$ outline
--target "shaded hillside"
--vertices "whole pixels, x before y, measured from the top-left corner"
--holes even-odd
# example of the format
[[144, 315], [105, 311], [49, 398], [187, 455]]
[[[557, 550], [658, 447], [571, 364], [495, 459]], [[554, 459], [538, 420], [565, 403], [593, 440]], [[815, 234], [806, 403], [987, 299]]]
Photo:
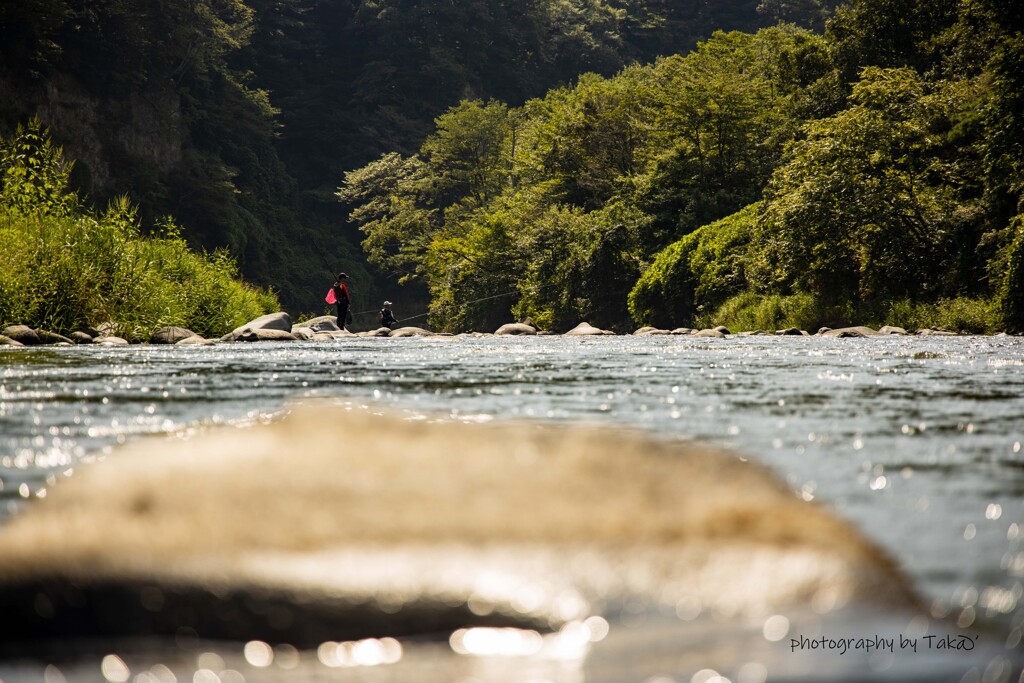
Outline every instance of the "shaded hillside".
[[631, 62], [688, 49], [717, 27], [751, 29], [779, 18], [819, 22], [823, 6], [816, 0], [797, 5], [766, 1], [760, 14], [755, 0], [710, 3], [657, 0], [517, 0], [449, 3], [438, 0], [144, 0], [136, 1], [28, 0], [0, 5], [0, 132], [10, 133], [17, 124], [37, 114], [77, 163], [73, 184], [99, 205], [125, 192], [138, 204], [145, 225], [168, 213], [180, 223], [188, 240], [198, 247], [228, 247], [249, 279], [276, 289], [292, 310], [317, 310], [325, 281], [341, 267], [355, 275], [364, 297], [373, 294], [372, 276], [357, 246], [359, 234], [343, 227], [343, 211], [330, 197], [341, 173], [392, 149], [412, 151], [432, 128], [434, 118], [464, 97], [496, 97], [516, 104], [576, 78], [584, 70], [610, 75]]
[[787, 24], [750, 33], [718, 32], [693, 52], [623, 69], [611, 78], [590, 75], [515, 108], [495, 100], [465, 100], [437, 119], [434, 130], [413, 154], [389, 153], [345, 176], [339, 198], [355, 207], [351, 215], [365, 233], [364, 246], [372, 262], [430, 287], [433, 324], [450, 329], [489, 329], [513, 316], [527, 316], [553, 329], [567, 329], [582, 320], [623, 331], [641, 323], [669, 327], [737, 321], [762, 327], [841, 325], [867, 321], [916, 327], [937, 324], [964, 331], [1024, 330], [1024, 258], [1021, 105], [1024, 41], [1019, 18], [1002, 0], [858, 0], [838, 10], [822, 36]]

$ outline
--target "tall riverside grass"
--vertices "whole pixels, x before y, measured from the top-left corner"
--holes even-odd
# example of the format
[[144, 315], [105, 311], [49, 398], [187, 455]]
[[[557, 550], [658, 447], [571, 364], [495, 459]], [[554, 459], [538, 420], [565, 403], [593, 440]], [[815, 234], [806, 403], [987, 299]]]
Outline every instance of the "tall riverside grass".
[[855, 317], [851, 306], [826, 306], [807, 293], [787, 296], [772, 294], [760, 294], [748, 291], [730, 298], [714, 312], [700, 314], [695, 321], [698, 327], [709, 327], [716, 325], [724, 325], [733, 331], [750, 330], [761, 330], [770, 331], [791, 327], [814, 331], [823, 326], [839, 326], [851, 324]]
[[932, 328], [970, 334], [989, 334], [998, 332], [1005, 327], [999, 300], [995, 298], [989, 299], [976, 299], [959, 297], [951, 299], [941, 299], [935, 303], [918, 303], [907, 301], [892, 302], [889, 307], [886, 324], [901, 326], [909, 330], [914, 329]]
[[759, 329], [769, 331], [791, 327], [795, 327], [813, 332], [823, 326], [836, 328], [854, 325], [865, 325], [877, 328], [883, 325], [899, 326], [911, 331], [930, 328], [973, 334], [989, 334], [1002, 330], [1002, 319], [999, 301], [995, 299], [973, 299], [967, 298], [943, 299], [933, 303], [912, 302], [905, 300], [885, 304], [882, 310], [864, 305], [844, 304], [825, 304], [808, 294], [782, 295], [763, 295], [748, 291], [731, 298], [715, 311], [699, 315], [695, 323], [701, 327], [724, 325], [734, 331]]
[[156, 328], [168, 325], [184, 326], [204, 336], [219, 336], [263, 313], [279, 309], [275, 294], [240, 282], [235, 262], [224, 252], [198, 253], [190, 249], [173, 223], [164, 224], [156, 236], [141, 236], [135, 208], [123, 197], [100, 214], [83, 209], [74, 193], [66, 191], [68, 166], [35, 121], [12, 140], [1, 142], [0, 206], [0, 327], [16, 323], [67, 333], [87, 325], [113, 324], [113, 332], [126, 337], [145, 337]]

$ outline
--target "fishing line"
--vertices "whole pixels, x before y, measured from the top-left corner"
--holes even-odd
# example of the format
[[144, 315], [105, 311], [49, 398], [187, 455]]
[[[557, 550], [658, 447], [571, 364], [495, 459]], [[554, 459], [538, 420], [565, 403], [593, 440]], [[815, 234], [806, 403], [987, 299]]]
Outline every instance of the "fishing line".
[[[462, 305], [469, 306], [477, 303], [507, 296], [514, 294], [519, 293], [518, 289], [498, 294], [480, 298], [466, 302]], [[402, 321], [415, 319], [429, 315], [430, 311], [418, 314], [404, 317], [400, 320]], [[379, 309], [371, 309], [352, 313], [353, 317], [358, 315], [362, 315], [374, 313], [378, 313]], [[548, 283], [537, 288], [542, 289], [547, 287], [555, 283]]]

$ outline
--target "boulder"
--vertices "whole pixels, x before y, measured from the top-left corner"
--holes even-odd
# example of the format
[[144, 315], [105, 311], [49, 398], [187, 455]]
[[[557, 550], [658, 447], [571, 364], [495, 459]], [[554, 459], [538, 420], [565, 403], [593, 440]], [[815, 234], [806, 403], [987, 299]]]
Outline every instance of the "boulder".
[[128, 345], [129, 341], [121, 337], [114, 336], [110, 336], [101, 336], [94, 338], [93, 343], [97, 344], [114, 345]]
[[692, 335], [696, 331], [692, 328], [684, 327], [679, 327], [671, 330], [671, 334], [676, 335]]
[[42, 343], [36, 331], [25, 325], [13, 325], [7, 327], [2, 331], [2, 335], [21, 344], [26, 346], [35, 345]]
[[381, 327], [376, 329], [357, 333], [357, 336], [364, 337], [386, 337], [390, 335], [392, 329], [385, 327]]
[[632, 334], [635, 336], [666, 335], [673, 333], [671, 331], [648, 326], [646, 326], [635, 330]]
[[408, 337], [431, 336], [436, 335], [432, 331], [417, 327], [403, 327], [393, 330], [389, 330], [388, 337]]
[[769, 336], [767, 332], [759, 329], [757, 330], [740, 332], [738, 336], [748, 337], [749, 336]]
[[725, 335], [727, 335], [731, 334], [731, 333], [727, 327], [723, 326], [720, 325], [713, 328], [714, 329], [720, 332]]
[[824, 336], [826, 332], [830, 332], [833, 328], [826, 327], [820, 327], [815, 336]]
[[193, 331], [185, 328], [173, 326], [168, 326], [157, 329], [153, 332], [149, 339], [149, 343], [154, 344], [165, 344], [163, 345], [175, 344], [183, 340], [196, 335]]
[[691, 335], [696, 337], [713, 338], [726, 338], [727, 334], [716, 328], [712, 328], [710, 329], [703, 329], [696, 332]]
[[588, 322], [582, 322], [574, 328], [565, 333], [566, 336], [585, 336], [608, 335], [615, 334], [612, 332], [593, 327]]
[[[0, 642], [48, 640], [58, 649], [71, 639], [199, 633], [204, 640], [283, 642], [314, 651], [324, 641], [451, 632], [473, 624], [555, 630], [605, 609], [610, 618], [623, 598], [657, 611], [683, 594], [701, 607], [705, 642], [737, 652], [735, 638], [749, 632], [766, 653], [760, 625], [768, 614], [800, 614], [816, 596], [814, 621], [823, 634], [857, 632], [856, 624], [821, 623], [843, 605], [898, 614], [904, 626], [922, 606], [905, 576], [887, 553], [826, 506], [806, 503], [767, 469], [712, 447], [595, 428], [445, 423], [329, 407], [298, 407], [282, 420], [254, 426], [210, 428], [189, 440], [135, 440], [48, 491], [48, 495], [0, 526]], [[308, 448], [300, 458], [281, 457], [301, 443], [342, 444], [346, 447]], [[663, 661], [676, 665], [681, 648], [674, 640]], [[635, 648], [647, 634], [646, 630], [628, 641]], [[102, 654], [117, 649], [101, 640]], [[611, 674], [601, 680], [635, 680]]]
[[288, 313], [284, 312], [278, 312], [262, 316], [232, 331], [232, 335], [237, 336], [247, 331], [262, 330], [275, 330], [287, 332], [291, 332], [292, 326], [291, 319]]
[[22, 343], [3, 335], [0, 335], [0, 346], [4, 346], [21, 347], [25, 345]]
[[60, 334], [45, 330], [37, 329], [36, 332], [40, 344], [49, 345], [64, 344], [68, 344], [70, 345], [74, 343], [71, 339]]
[[301, 326], [306, 327], [316, 332], [340, 331], [340, 328], [337, 324], [337, 320], [336, 316], [324, 315], [301, 322]]
[[77, 344], [88, 344], [93, 343], [94, 337], [86, 332], [81, 330], [73, 332], [68, 336]]
[[798, 328], [792, 327], [791, 328], [781, 329], [776, 331], [774, 335], [781, 336], [803, 336], [805, 333]]
[[258, 329], [245, 330], [236, 337], [236, 341], [247, 342], [272, 341], [296, 341], [298, 338], [289, 331], [273, 328], [256, 328]]
[[888, 325], [880, 328], [878, 331], [881, 334], [887, 334], [904, 336], [909, 334], [906, 329], [896, 326], [888, 326]]
[[956, 333], [951, 332], [943, 330], [939, 330], [926, 328], [927, 329], [918, 330], [916, 334], [923, 336], [957, 336]]
[[856, 326], [844, 328], [831, 329], [823, 333], [819, 332], [822, 336], [842, 338], [879, 336], [879, 332], [871, 328], [863, 326]]
[[301, 326], [297, 326], [292, 329], [292, 335], [301, 340], [312, 340], [316, 332], [309, 327]]
[[175, 345], [192, 346], [210, 346], [215, 345], [213, 341], [204, 338], [198, 335], [193, 335], [193, 336], [182, 339], [175, 343]]
[[522, 323], [509, 323], [501, 326], [493, 333], [496, 335], [508, 335], [512, 336], [519, 335], [537, 335], [537, 329], [531, 325]]

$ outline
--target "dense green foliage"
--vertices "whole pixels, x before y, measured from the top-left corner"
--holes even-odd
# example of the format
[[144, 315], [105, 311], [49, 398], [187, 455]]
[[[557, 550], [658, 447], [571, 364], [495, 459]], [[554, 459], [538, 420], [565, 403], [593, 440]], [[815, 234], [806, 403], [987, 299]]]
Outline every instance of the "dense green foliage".
[[371, 261], [429, 285], [434, 324], [454, 329], [484, 327], [524, 314], [555, 330], [583, 320], [615, 329], [634, 323], [666, 327], [727, 321], [749, 327], [837, 325], [871, 321], [975, 331], [1024, 328], [1020, 219], [1024, 186], [1024, 127], [1021, 123], [1024, 57], [1020, 20], [1001, 0], [857, 0], [839, 9], [822, 37], [787, 25], [745, 34], [717, 33], [692, 53], [624, 69], [611, 79], [591, 75], [514, 109], [497, 102], [465, 101], [442, 116], [416, 155], [390, 154], [346, 176], [338, 196], [352, 205]]
[[752, 235], [752, 228], [759, 209], [759, 204], [752, 204], [737, 213], [698, 229], [660, 252], [629, 294], [628, 301], [630, 314], [634, 320], [661, 327], [670, 327], [677, 321], [691, 321], [699, 312], [713, 310], [725, 303], [728, 298], [741, 292], [746, 284], [744, 254]]
[[90, 0], [22, 0], [0, 3], [0, 134], [38, 113], [78, 162], [70, 182], [97, 206], [125, 193], [137, 204], [146, 225], [162, 215], [174, 215], [191, 245], [228, 248], [251, 280], [275, 287], [288, 307], [307, 311], [322, 306], [322, 292], [339, 268], [349, 272], [356, 300], [366, 302], [389, 283], [369, 269], [357, 246], [359, 231], [344, 224], [345, 209], [332, 197], [340, 175], [387, 152], [413, 153], [432, 129], [433, 119], [464, 98], [496, 98], [516, 105], [589, 71], [609, 75], [629, 64], [687, 50], [719, 28], [750, 30], [784, 19], [818, 26], [834, 0], [759, 0], [459, 0]]
[[[654, 254], [675, 238], [756, 201], [798, 125], [804, 88], [823, 74], [828, 60], [822, 38], [794, 27], [777, 27], [751, 34], [719, 32], [690, 55], [664, 58], [649, 66], [627, 68], [612, 79], [587, 74], [575, 86], [557, 89], [514, 110], [496, 102], [464, 101], [436, 120], [436, 132], [427, 138], [417, 154], [406, 157], [393, 153], [346, 175], [339, 197], [356, 207], [350, 216], [365, 232], [364, 246], [372, 263], [426, 281], [433, 299], [432, 323], [447, 328], [486, 327], [508, 320], [511, 311], [556, 329], [570, 328], [584, 317], [597, 325], [620, 329], [630, 324], [626, 296]], [[475, 301], [494, 295], [485, 306]]]
[[433, 324], [450, 329], [487, 328], [521, 315], [558, 330], [583, 320], [620, 330], [641, 323], [687, 325], [751, 308], [754, 295], [765, 298], [760, 319], [842, 320], [939, 319], [928, 311], [970, 309], [990, 327], [1024, 328], [1019, 216], [1024, 208], [1024, 27], [1016, 5], [1006, 0], [852, 0], [837, 9], [835, 0], [465, 0], [93, 0], [29, 0], [0, 4], [0, 133], [38, 112], [78, 162], [65, 180], [93, 207], [127, 194], [145, 227], [170, 214], [191, 246], [227, 250], [249, 280], [274, 287], [292, 310], [320, 310], [325, 286], [340, 268], [350, 272], [357, 303], [406, 283], [405, 301], [429, 294]]
[[224, 250], [202, 255], [190, 250], [173, 223], [163, 222], [155, 235], [141, 237], [135, 208], [123, 197], [98, 214], [84, 207], [78, 195], [67, 189], [71, 166], [35, 120], [9, 139], [0, 139], [0, 286], [0, 328], [14, 323], [63, 332], [110, 323], [110, 330], [128, 337], [144, 337], [161, 325], [180, 325], [206, 336], [218, 336], [280, 305], [273, 294], [240, 283], [236, 266]]

